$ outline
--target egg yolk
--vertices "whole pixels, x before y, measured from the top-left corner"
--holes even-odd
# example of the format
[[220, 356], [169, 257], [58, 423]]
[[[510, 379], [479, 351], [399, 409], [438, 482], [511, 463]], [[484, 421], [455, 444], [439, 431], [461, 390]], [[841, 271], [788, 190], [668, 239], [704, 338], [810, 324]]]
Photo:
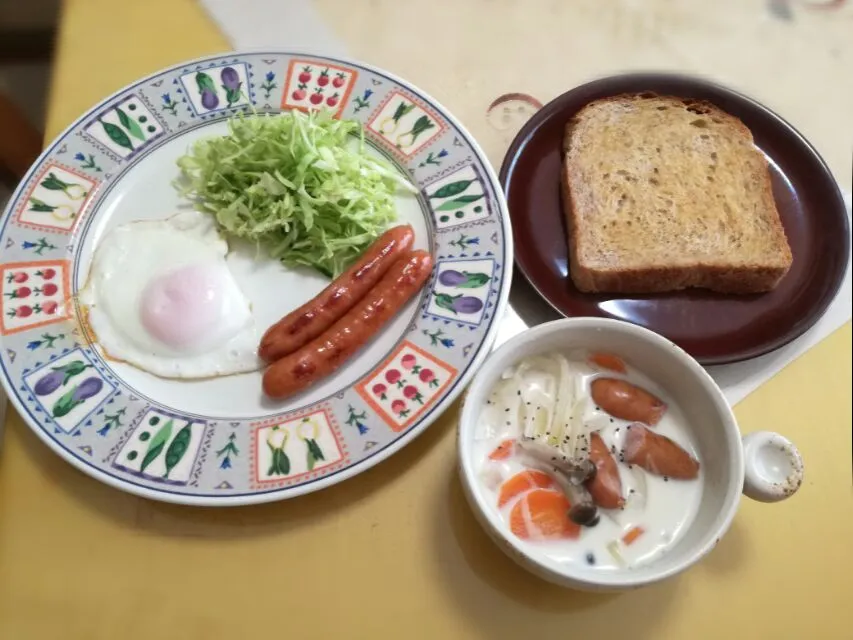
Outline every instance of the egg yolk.
[[150, 281], [143, 291], [141, 301], [141, 321], [146, 330], [154, 337], [177, 351], [193, 350], [200, 345], [208, 342], [211, 335], [215, 333], [225, 309], [223, 275], [220, 270], [207, 265], [189, 265], [169, 272]]

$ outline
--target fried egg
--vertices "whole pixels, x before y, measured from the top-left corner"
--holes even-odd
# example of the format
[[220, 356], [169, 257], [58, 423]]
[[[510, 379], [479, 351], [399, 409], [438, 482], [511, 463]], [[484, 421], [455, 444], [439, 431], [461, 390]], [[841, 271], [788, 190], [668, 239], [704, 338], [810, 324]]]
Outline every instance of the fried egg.
[[256, 370], [263, 366], [257, 355], [258, 337], [249, 301], [245, 298], [227, 265], [228, 244], [219, 236], [211, 215], [189, 211], [164, 220], [138, 221], [118, 226], [103, 237], [95, 252], [86, 285], [78, 296], [89, 332], [108, 358], [126, 362], [160, 377], [171, 378], [208, 378]]

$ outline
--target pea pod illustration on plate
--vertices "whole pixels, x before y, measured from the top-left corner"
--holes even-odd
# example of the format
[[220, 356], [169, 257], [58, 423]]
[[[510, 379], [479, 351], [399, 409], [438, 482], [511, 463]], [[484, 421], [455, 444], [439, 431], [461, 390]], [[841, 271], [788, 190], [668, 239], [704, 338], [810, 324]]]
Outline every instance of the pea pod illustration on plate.
[[191, 428], [192, 422], [188, 422], [178, 433], [169, 445], [166, 451], [165, 458], [165, 464], [166, 470], [163, 478], [167, 478], [172, 469], [180, 462], [187, 450], [191, 440], [192, 432]]
[[126, 112], [119, 107], [115, 107], [115, 112], [118, 117], [121, 124], [133, 137], [141, 141], [145, 142], [145, 134], [135, 120], [128, 116]]
[[144, 472], [147, 467], [160, 455], [169, 439], [173, 430], [174, 420], [169, 419], [157, 432], [150, 441], [142, 462], [140, 466], [140, 472]]
[[428, 194], [429, 199], [438, 199], [445, 200], [433, 208], [435, 212], [455, 211], [459, 210], [457, 217], [463, 215], [461, 210], [465, 207], [478, 201], [485, 197], [485, 193], [473, 194], [464, 194], [464, 192], [477, 182], [475, 179], [463, 179], [445, 185], [435, 190], [432, 194]]
[[479, 200], [483, 198], [485, 194], [480, 194], [476, 195], [463, 195], [443, 203], [434, 209], [436, 211], [448, 211], [458, 209]]
[[464, 192], [476, 180], [470, 179], [472, 180], [462, 180], [450, 183], [441, 187], [431, 194], [429, 194], [429, 198], [433, 199], [437, 198], [441, 199], [454, 197]]
[[129, 137], [122, 128], [108, 121], [100, 119], [99, 121], [108, 137], [115, 143], [120, 146], [132, 151], [134, 147]]

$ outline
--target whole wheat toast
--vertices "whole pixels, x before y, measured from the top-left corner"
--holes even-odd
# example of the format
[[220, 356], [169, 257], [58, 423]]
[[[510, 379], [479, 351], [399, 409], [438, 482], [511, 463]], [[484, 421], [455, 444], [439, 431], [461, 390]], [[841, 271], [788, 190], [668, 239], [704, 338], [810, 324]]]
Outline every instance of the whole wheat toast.
[[578, 289], [585, 292], [650, 293], [697, 287], [728, 293], [756, 293], [773, 289], [789, 269], [793, 258], [772, 195], [769, 171], [763, 154], [754, 146], [751, 132], [740, 120], [705, 102], [644, 93], [616, 96], [589, 103], [567, 124], [565, 132], [562, 190], [569, 240], [570, 274]]

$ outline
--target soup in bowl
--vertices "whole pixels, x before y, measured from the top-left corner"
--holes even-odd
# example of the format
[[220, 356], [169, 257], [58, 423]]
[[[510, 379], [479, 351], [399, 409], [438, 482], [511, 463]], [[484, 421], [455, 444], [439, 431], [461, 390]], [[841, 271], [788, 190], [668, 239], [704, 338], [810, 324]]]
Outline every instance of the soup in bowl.
[[620, 321], [579, 317], [547, 323], [518, 335], [492, 354], [479, 371], [466, 395], [459, 426], [459, 465], [466, 496], [486, 531], [508, 554], [530, 570], [555, 583], [581, 589], [616, 590], [643, 586], [681, 572], [708, 553], [729, 528], [742, 492], [758, 500], [775, 501], [793, 494], [802, 482], [802, 461], [794, 445], [778, 434], [759, 432], [742, 439], [732, 412], [719, 388], [703, 368], [679, 347], [651, 331]]

